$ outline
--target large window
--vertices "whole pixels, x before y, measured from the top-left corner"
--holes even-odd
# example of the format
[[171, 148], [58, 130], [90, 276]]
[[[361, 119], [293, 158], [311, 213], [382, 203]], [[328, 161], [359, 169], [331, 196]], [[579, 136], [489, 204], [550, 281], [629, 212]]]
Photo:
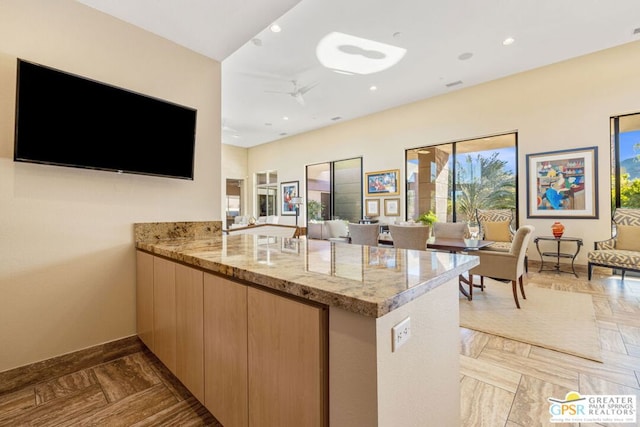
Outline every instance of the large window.
[[640, 113], [611, 118], [611, 143], [612, 154], [611, 158], [612, 182], [612, 210], [617, 207], [634, 208], [640, 208]]
[[306, 166], [307, 213], [307, 221], [314, 220], [343, 219], [356, 222], [362, 218], [362, 158], [350, 159], [317, 164]]
[[475, 209], [517, 209], [517, 135], [512, 133], [502, 135], [412, 149], [406, 151], [406, 213], [407, 219], [417, 219], [420, 214], [433, 211], [441, 222], [460, 222], [475, 221]]
[[277, 171], [268, 171], [256, 173], [256, 198], [257, 215], [262, 216], [277, 215], [277, 208], [278, 204], [277, 199], [278, 186], [277, 179]]

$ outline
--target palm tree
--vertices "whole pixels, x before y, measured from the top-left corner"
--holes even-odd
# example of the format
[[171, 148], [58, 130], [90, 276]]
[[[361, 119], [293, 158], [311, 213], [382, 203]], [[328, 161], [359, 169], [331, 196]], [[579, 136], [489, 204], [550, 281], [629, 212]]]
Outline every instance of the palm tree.
[[476, 155], [475, 159], [469, 154], [461, 161], [457, 162], [456, 169], [457, 178], [456, 199], [456, 212], [458, 218], [474, 218], [476, 209], [497, 209], [514, 208], [516, 204], [516, 196], [515, 178], [512, 172], [505, 169], [507, 162], [497, 158], [499, 153], [495, 152], [488, 157], [484, 157], [480, 154]]

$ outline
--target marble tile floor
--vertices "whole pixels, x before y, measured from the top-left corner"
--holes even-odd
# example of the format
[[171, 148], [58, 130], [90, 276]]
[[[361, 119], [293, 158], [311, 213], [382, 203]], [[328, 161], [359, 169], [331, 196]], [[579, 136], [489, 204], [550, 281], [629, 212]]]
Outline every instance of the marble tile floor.
[[[460, 372], [461, 390], [461, 426], [483, 426], [492, 427], [567, 426], [571, 424], [550, 424], [548, 397], [564, 397], [567, 392], [576, 391], [582, 394], [634, 394], [640, 403], [640, 277], [626, 277], [623, 283], [618, 276], [610, 276], [611, 269], [594, 269], [594, 276], [590, 282], [586, 279], [586, 268], [577, 269], [580, 279], [570, 274], [547, 272], [537, 273], [539, 265], [532, 263], [524, 286], [537, 286], [571, 292], [587, 293], [592, 295], [604, 363], [597, 362], [467, 329], [460, 328], [461, 339]], [[596, 426], [601, 424], [579, 424], [586, 427]], [[625, 427], [631, 424], [618, 424]]]
[[[606, 269], [596, 269], [594, 279], [588, 283], [585, 270], [579, 271], [579, 280], [570, 274], [538, 273], [534, 262], [524, 283], [572, 292], [584, 292], [592, 294], [600, 335], [604, 364], [462, 328], [460, 332], [461, 426], [513, 427], [551, 426], [547, 399], [551, 396], [563, 396], [569, 391], [577, 391], [583, 394], [636, 394], [640, 402], [640, 278], [627, 277], [623, 283]], [[215, 419], [136, 338], [121, 340], [114, 349], [107, 345], [93, 351], [76, 353], [0, 374], [0, 426], [220, 426]], [[592, 427], [598, 424], [582, 425]]]

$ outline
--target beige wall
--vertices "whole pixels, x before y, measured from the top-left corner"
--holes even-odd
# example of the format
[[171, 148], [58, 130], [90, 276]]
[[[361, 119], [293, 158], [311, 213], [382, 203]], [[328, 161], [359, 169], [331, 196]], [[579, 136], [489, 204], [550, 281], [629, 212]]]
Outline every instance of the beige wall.
[[[0, 2], [0, 346], [0, 371], [135, 334], [135, 259], [132, 224], [136, 222], [187, 220], [220, 220], [220, 206], [220, 64], [71, 0], [10, 0]], [[195, 179], [190, 181], [12, 162], [16, 64], [17, 57], [198, 109], [195, 172]]]
[[[363, 171], [401, 169], [401, 180], [405, 178], [404, 149], [513, 131], [518, 131], [519, 151], [519, 219], [521, 224], [530, 224], [536, 227], [535, 235], [550, 235], [552, 219], [527, 219], [526, 214], [526, 154], [590, 146], [598, 146], [599, 220], [563, 219], [566, 235], [583, 237], [585, 245], [577, 261], [586, 265], [586, 252], [593, 247], [593, 241], [606, 238], [610, 235], [610, 173], [609, 118], [614, 115], [640, 111], [640, 100], [636, 89], [640, 86], [640, 41], [593, 54], [411, 104], [249, 149], [249, 173], [259, 170], [277, 169], [280, 181], [297, 180], [304, 184], [304, 167], [308, 164], [347, 158], [363, 155]], [[534, 247], [533, 259], [539, 259]], [[404, 193], [402, 211], [404, 216]]]

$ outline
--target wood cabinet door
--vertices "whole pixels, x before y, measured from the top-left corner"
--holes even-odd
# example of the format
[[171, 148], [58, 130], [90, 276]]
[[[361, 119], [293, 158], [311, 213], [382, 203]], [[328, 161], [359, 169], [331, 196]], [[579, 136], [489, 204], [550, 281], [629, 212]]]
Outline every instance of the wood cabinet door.
[[175, 286], [175, 263], [158, 257], [154, 257], [154, 281], [154, 292], [153, 296], [154, 318], [154, 353], [172, 373], [176, 374], [176, 309]]
[[150, 350], [154, 352], [153, 336], [153, 255], [138, 250], [136, 253], [136, 330], [139, 337]]
[[225, 426], [248, 426], [247, 379], [247, 286], [213, 275], [204, 273], [204, 336], [205, 380], [205, 407]]
[[327, 401], [327, 313], [325, 309], [253, 288], [248, 288], [248, 368], [249, 390], [249, 426], [323, 426], [328, 424]]
[[203, 272], [177, 263], [175, 267], [176, 311], [176, 376], [191, 392], [200, 402], [204, 403], [204, 358], [203, 341], [204, 337], [203, 330]]

